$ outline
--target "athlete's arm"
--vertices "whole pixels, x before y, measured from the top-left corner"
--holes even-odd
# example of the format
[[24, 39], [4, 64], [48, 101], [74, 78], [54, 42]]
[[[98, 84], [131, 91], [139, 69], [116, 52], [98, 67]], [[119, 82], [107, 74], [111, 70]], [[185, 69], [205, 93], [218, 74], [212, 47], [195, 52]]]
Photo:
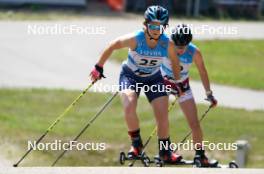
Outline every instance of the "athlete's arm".
[[110, 57], [114, 50], [115, 50], [127, 47], [134, 50], [136, 47], [136, 40], [134, 35], [132, 34], [128, 34], [130, 35], [125, 35], [118, 38], [114, 40], [105, 48], [93, 70], [92, 70], [90, 74], [91, 78], [92, 81], [94, 82], [102, 78], [102, 77], [106, 78], [105, 77], [103, 73], [103, 67], [108, 58]]
[[176, 53], [174, 45], [172, 41], [169, 42], [168, 51], [168, 56], [171, 61], [172, 66], [172, 70], [174, 75], [175, 80], [180, 80], [180, 62]]
[[198, 69], [202, 82], [206, 92], [207, 97], [206, 101], [207, 99], [211, 104], [212, 107], [215, 107], [217, 105], [217, 101], [213, 95], [213, 94], [210, 88], [210, 84], [208, 74], [204, 64], [203, 58], [201, 52], [197, 49], [194, 56], [194, 61]]
[[204, 88], [206, 92], [209, 91], [211, 91], [210, 86], [209, 78], [208, 75], [203, 59], [203, 57], [199, 49], [197, 49], [194, 55], [194, 58], [193, 58], [200, 75], [201, 80], [203, 84]]
[[133, 49], [131, 50], [135, 49], [136, 45], [136, 40], [134, 35], [133, 34], [130, 34], [119, 37], [111, 42], [110, 43], [104, 50], [100, 57], [98, 62], [97, 63], [100, 67], [104, 67], [103, 66], [109, 57], [110, 57], [114, 50], [115, 50], [127, 47], [128, 48]]

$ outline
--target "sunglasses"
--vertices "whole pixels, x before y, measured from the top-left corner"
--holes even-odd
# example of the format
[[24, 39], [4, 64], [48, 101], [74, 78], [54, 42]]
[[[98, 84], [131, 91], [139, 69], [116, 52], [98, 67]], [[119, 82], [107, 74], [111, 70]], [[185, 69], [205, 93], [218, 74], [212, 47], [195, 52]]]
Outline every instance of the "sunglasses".
[[151, 30], [160, 30], [161, 26], [159, 25], [148, 24], [148, 28]]

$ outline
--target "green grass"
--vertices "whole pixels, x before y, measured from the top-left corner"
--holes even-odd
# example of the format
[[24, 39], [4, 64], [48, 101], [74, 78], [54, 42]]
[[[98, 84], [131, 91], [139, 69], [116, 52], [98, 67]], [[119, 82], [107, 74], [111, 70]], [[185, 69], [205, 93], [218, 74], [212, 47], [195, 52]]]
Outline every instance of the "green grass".
[[[0, 147], [3, 154], [15, 162], [24, 153], [27, 146], [27, 141], [37, 139], [55, 119], [80, 92], [76, 91], [33, 89], [0, 89]], [[118, 155], [121, 150], [128, 150], [130, 145], [124, 120], [120, 100], [118, 96], [112, 103], [110, 107], [102, 114], [80, 138], [80, 142], [106, 142], [107, 148], [104, 152], [96, 151], [69, 151], [59, 163], [59, 165], [70, 166], [118, 166]], [[222, 106], [210, 111], [202, 125], [204, 132], [205, 139], [211, 142], [233, 142], [239, 139], [245, 139], [249, 141], [251, 145], [247, 167], [263, 167], [264, 153], [263, 145], [264, 143], [264, 129], [263, 124], [264, 120], [263, 116], [264, 112], [258, 111], [251, 112], [243, 110], [222, 108]], [[47, 136], [43, 142], [52, 142], [56, 139], [61, 140], [69, 140], [73, 139], [91, 117], [98, 111], [105, 101], [109, 98], [110, 94], [88, 93], [61, 121]], [[145, 141], [154, 127], [154, 120], [151, 108], [145, 98], [140, 98], [138, 106], [138, 112], [140, 116], [142, 135]], [[179, 142], [188, 130], [185, 118], [177, 106], [170, 115], [170, 126], [171, 137], [174, 142]], [[59, 153], [59, 151], [34, 151], [23, 161], [22, 166], [49, 166]], [[224, 152], [213, 151], [208, 153], [223, 162], [227, 162], [235, 158], [235, 152], [228, 151]], [[147, 149], [148, 155], [156, 155], [157, 151], [156, 137], [154, 136]], [[199, 105], [199, 111], [200, 115], [206, 110], [207, 106], [203, 105]], [[192, 159], [193, 152], [181, 152], [187, 158]]]
[[[196, 41], [194, 42], [200, 49], [203, 55], [206, 66], [209, 73], [210, 80], [215, 83], [229, 85], [254, 89], [259, 90], [264, 90], [264, 73], [261, 71], [264, 66], [264, 61], [263, 57], [264, 53], [264, 40], [214, 40], [212, 41]], [[112, 59], [118, 62], [125, 60], [127, 56], [127, 49], [122, 49], [122, 50], [114, 52]], [[190, 71], [191, 78], [198, 80], [200, 79], [198, 72], [194, 64]]]

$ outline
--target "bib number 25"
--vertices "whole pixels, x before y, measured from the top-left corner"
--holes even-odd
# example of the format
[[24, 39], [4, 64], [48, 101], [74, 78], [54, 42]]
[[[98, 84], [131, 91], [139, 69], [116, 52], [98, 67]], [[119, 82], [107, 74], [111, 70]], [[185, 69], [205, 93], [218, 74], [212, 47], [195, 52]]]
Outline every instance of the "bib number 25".
[[139, 65], [146, 66], [156, 66], [158, 62], [158, 60], [152, 60], [144, 59], [140, 59], [140, 61]]

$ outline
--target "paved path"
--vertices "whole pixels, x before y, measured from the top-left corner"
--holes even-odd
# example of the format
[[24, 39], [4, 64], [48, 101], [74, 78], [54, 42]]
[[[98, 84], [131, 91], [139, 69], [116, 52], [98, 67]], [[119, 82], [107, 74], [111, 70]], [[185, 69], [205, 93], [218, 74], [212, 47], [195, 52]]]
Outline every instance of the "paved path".
[[[84, 21], [58, 22], [54, 21], [44, 22], [30, 22], [26, 21], [20, 22], [10, 22], [4, 21], [0, 22], [0, 63], [0, 86], [5, 87], [36, 87], [55, 88], [78, 89], [82, 89], [87, 85], [89, 72], [95, 63], [100, 53], [108, 41], [118, 36], [132, 31], [142, 27], [142, 23], [141, 19], [94, 18]], [[217, 85], [212, 86], [221, 106], [249, 109], [259, 109], [264, 110], [264, 92], [255, 91]], [[208, 22], [186, 21], [184, 23], [191, 23], [195, 26], [207, 25], [213, 27], [223, 26], [225, 27], [232, 26], [238, 28], [238, 34], [233, 36], [228, 36], [230, 38], [236, 39], [240, 38], [247, 39], [251, 38], [258, 39], [264, 39], [264, 23], [256, 22]], [[39, 31], [43, 31], [43, 26], [53, 27], [56, 25], [60, 27], [65, 26], [69, 27], [71, 25], [86, 27], [90, 33], [99, 32], [103, 31], [106, 34], [100, 34], [80, 35], [76, 34], [70, 35], [38, 35], [28, 34], [28, 26], [34, 27], [34, 25], [42, 26]], [[108, 78], [102, 81], [103, 84], [117, 84], [118, 76], [121, 66], [108, 61], [105, 68], [105, 73]], [[199, 82], [193, 82], [192, 85], [196, 100], [203, 103], [204, 93]], [[198, 39], [209, 39], [222, 38], [228, 37], [222, 35], [211, 35], [206, 33], [195, 38]], [[178, 21], [172, 20], [171, 25], [175, 25]], [[251, 31], [250, 36], [247, 31]]]
[[[7, 167], [7, 166], [11, 166], [11, 164], [10, 161], [9, 161], [0, 156], [0, 172], [2, 167]], [[1, 172], [0, 173], [1, 173]]]

